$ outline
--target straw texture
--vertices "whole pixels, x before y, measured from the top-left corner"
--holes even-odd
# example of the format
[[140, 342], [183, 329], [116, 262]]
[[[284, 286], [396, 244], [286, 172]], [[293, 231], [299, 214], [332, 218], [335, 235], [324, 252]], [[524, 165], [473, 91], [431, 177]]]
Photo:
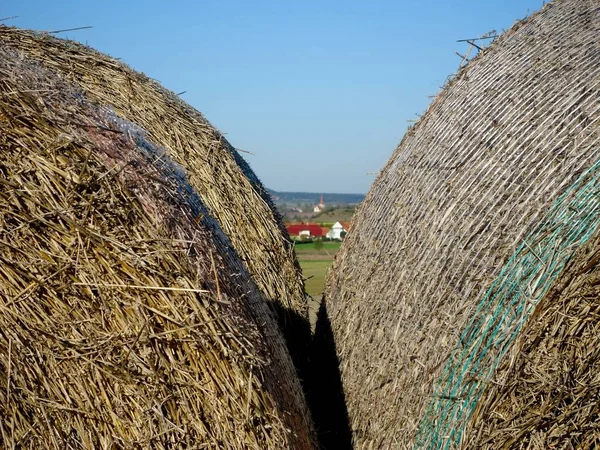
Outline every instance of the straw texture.
[[476, 310], [459, 337], [459, 342], [449, 357], [437, 382], [432, 399], [422, 421], [417, 440], [418, 445], [430, 448], [447, 448], [460, 442], [465, 426], [480, 399], [483, 389], [519, 333], [535, 306], [564, 270], [575, 249], [586, 243], [596, 230], [600, 221], [600, 164], [596, 163], [587, 171], [562, 195], [525, 239], [501, 270], [497, 278], [479, 302]]
[[522, 449], [545, 449], [566, 448], [591, 449], [600, 447], [600, 431], [597, 420], [600, 414], [600, 352], [599, 339], [600, 317], [600, 252], [600, 237], [596, 237], [576, 253], [561, 277], [539, 304], [520, 334], [515, 344], [488, 385], [473, 417], [469, 439], [464, 442], [463, 447], [493, 449], [509, 448]]
[[463, 434], [486, 384], [536, 305], [559, 276], [577, 246], [583, 245], [598, 226], [595, 164], [600, 156], [599, 118], [600, 50], [596, 39], [600, 30], [600, 6], [591, 0], [556, 0], [528, 19], [517, 23], [457, 74], [434, 101], [424, 116], [407, 134], [379, 176], [354, 219], [353, 227], [334, 263], [325, 294], [336, 345], [355, 448], [456, 448], [468, 437]]
[[202, 115], [151, 79], [132, 70], [119, 61], [80, 44], [31, 31], [2, 27], [0, 31], [0, 44], [18, 49], [21, 54], [38, 61], [53, 72], [63, 76], [79, 86], [89, 99], [101, 105], [110, 106], [121, 117], [137, 124], [147, 131], [149, 141], [166, 149], [169, 156], [187, 171], [190, 183], [199, 194], [213, 217], [215, 217], [266, 298], [287, 310], [307, 319], [307, 304], [300, 270], [293, 253], [293, 246], [268, 194], [248, 165], [225, 139]]
[[[0, 448], [136, 448], [311, 449], [315, 447], [311, 422], [296, 373], [270, 308], [230, 241], [195, 190], [186, 169], [175, 162], [141, 125], [124, 119], [111, 108], [95, 102], [85, 91], [53, 72], [51, 60], [42, 65], [6, 41], [8, 35], [18, 43], [20, 38], [39, 49], [48, 43], [28, 33], [0, 28], [0, 418]], [[82, 60], [100, 57], [77, 48]], [[268, 230], [258, 228], [257, 233], [277, 233], [274, 225]], [[60, 62], [59, 52], [46, 56]], [[164, 133], [181, 133], [165, 126]], [[246, 205], [247, 215], [251, 215], [252, 205]]]

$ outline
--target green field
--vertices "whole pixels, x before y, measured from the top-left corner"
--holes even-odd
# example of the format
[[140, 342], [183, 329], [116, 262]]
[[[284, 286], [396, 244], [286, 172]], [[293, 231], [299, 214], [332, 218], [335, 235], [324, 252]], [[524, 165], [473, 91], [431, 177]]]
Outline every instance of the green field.
[[331, 266], [333, 260], [304, 260], [300, 259], [300, 264], [305, 280], [306, 278], [305, 284], [307, 293], [313, 297], [317, 297], [321, 296], [325, 282], [327, 271]]
[[314, 297], [320, 297], [322, 293], [328, 269], [331, 267], [335, 255], [339, 250], [341, 242], [323, 242], [323, 247], [318, 249], [319, 245], [314, 243], [296, 244], [295, 249], [305, 280], [306, 290], [308, 294]]
[[337, 252], [341, 246], [341, 242], [331, 241], [333, 242], [322, 242], [323, 246], [320, 250], [315, 242], [311, 243], [296, 243], [295, 246], [296, 254], [300, 260], [304, 256], [308, 257], [313, 256], [326, 256], [331, 255], [332, 258]]

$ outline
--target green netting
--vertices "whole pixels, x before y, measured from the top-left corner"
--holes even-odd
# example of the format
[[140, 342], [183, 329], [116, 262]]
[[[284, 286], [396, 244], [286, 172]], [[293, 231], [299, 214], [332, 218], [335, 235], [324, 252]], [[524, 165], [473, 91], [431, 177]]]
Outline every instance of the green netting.
[[474, 315], [462, 333], [457, 345], [451, 354], [434, 389], [433, 397], [425, 412], [415, 442], [415, 448], [446, 449], [457, 446], [488, 381], [535, 306], [556, 279], [576, 249], [587, 241], [597, 229], [600, 221], [600, 160], [582, 175], [550, 208], [546, 216], [531, 232], [501, 270], [499, 275], [481, 300]]

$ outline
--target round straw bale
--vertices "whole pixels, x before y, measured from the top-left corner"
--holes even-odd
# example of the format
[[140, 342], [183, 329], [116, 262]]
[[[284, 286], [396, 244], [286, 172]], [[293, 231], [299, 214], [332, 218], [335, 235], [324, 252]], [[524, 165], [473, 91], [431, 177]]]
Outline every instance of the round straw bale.
[[541, 450], [559, 448], [593, 449], [600, 447], [600, 431], [598, 425], [600, 410], [600, 350], [599, 339], [600, 317], [600, 237], [597, 233], [587, 244], [579, 248], [558, 279], [537, 306], [485, 389], [473, 415], [467, 445], [471, 448], [491, 449], [516, 448]]
[[[325, 295], [337, 352], [350, 423], [356, 448], [456, 448], [472, 442], [469, 424], [485, 389], [490, 387], [499, 364], [505, 360], [536, 305], [562, 275], [572, 254], [594, 234], [600, 220], [598, 189], [600, 146], [600, 8], [594, 0], [556, 0], [525, 20], [518, 22], [454, 76], [418, 123], [408, 131], [364, 201], [330, 275]], [[509, 415], [504, 427], [526, 427], [535, 422], [536, 404], [510, 398], [505, 400], [530, 409], [517, 419]], [[499, 420], [490, 409], [476, 425], [484, 436], [494, 427], [485, 420]], [[526, 383], [526, 370], [510, 375]], [[522, 428], [511, 430], [511, 437], [521, 436]], [[584, 364], [578, 370], [593, 370]]]
[[312, 426], [298, 378], [270, 308], [224, 232], [188, 179], [188, 171], [170, 158], [168, 151], [151, 139], [151, 133], [89, 97], [86, 92], [14, 47], [1, 43], [0, 50], [0, 448], [195, 448], [252, 449], [315, 448]]
[[300, 269], [293, 252], [293, 247], [282, 221], [265, 189], [246, 162], [221, 134], [197, 111], [185, 103], [177, 96], [143, 74], [134, 71], [119, 61], [75, 42], [55, 38], [47, 34], [0, 26], [0, 45], [11, 47], [55, 73], [63, 76], [79, 86], [90, 100], [113, 109], [118, 116], [135, 123], [147, 131], [149, 141], [164, 148], [169, 156], [186, 170], [191, 185], [198, 193], [211, 214], [218, 222], [261, 291], [274, 308], [284, 313], [280, 321], [294, 357], [300, 358], [306, 344], [301, 322], [308, 322], [308, 304]]

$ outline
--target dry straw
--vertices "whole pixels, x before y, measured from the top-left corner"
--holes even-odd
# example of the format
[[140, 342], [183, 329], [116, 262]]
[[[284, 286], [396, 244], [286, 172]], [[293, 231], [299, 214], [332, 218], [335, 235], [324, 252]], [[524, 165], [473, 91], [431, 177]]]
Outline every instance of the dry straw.
[[[296, 277], [292, 261], [281, 274], [265, 274], [260, 289], [220, 226], [243, 205], [246, 221], [258, 220], [253, 237], [246, 222], [236, 243], [248, 242], [248, 255], [262, 252], [253, 239], [277, 240], [275, 264], [282, 261], [284, 240], [270, 209], [243, 175], [229, 148], [209, 126], [142, 77], [97, 54], [25, 32], [0, 27], [0, 448], [140, 448], [314, 449], [312, 425], [292, 362], [261, 289], [278, 277], [291, 276], [287, 301], [292, 302]], [[185, 168], [174, 162], [155, 136], [182, 142], [176, 152], [189, 152], [191, 163]], [[111, 90], [139, 121], [130, 121], [98, 99]], [[71, 69], [73, 77], [87, 78], [88, 91], [59, 75]], [[119, 91], [111, 77], [131, 84], [131, 90]], [[206, 175], [201, 197], [193, 188]], [[210, 214], [220, 209], [229, 210], [216, 221]], [[171, 126], [157, 126], [160, 115]], [[191, 176], [190, 166], [202, 169]], [[259, 264], [268, 264], [259, 254]], [[203, 204], [210, 197], [210, 209]], [[216, 182], [211, 190], [205, 183]]]
[[148, 77], [132, 70], [119, 61], [80, 44], [31, 31], [2, 27], [0, 31], [0, 44], [17, 49], [20, 54], [37, 61], [49, 70], [70, 80], [82, 90], [90, 100], [102, 105], [108, 105], [120, 116], [135, 123], [147, 131], [149, 140], [166, 149], [168, 155], [186, 170], [190, 183], [199, 194], [211, 214], [217, 220], [267, 300], [302, 318], [307, 318], [307, 304], [300, 270], [293, 253], [293, 249], [282, 222], [265, 190], [248, 165], [225, 139], [202, 115]]
[[597, 422], [600, 412], [600, 346], [598, 341], [600, 318], [600, 252], [600, 238], [597, 237], [578, 250], [561, 277], [539, 304], [486, 389], [472, 420], [472, 430], [465, 445], [472, 448], [493, 449], [509, 448], [541, 450], [559, 448], [593, 449], [600, 447], [600, 430]]
[[[512, 356], [516, 336], [532, 327], [527, 320], [537, 304], [562, 275], [573, 252], [591, 237], [598, 223], [596, 162], [600, 156], [598, 91], [600, 87], [600, 16], [597, 2], [590, 0], [556, 0], [529, 18], [517, 23], [457, 74], [434, 101], [424, 116], [407, 134], [379, 176], [355, 218], [353, 228], [337, 258], [325, 293], [340, 363], [340, 369], [356, 448], [457, 448], [474, 442], [475, 425], [484, 437], [492, 433], [495, 410], [482, 410], [478, 401], [492, 402], [494, 373]], [[535, 403], [513, 397], [501, 406], [530, 404], [532, 409], [502, 424], [514, 437], [538, 433], [539, 422], [526, 419], [536, 414]], [[546, 442], [559, 442], [568, 430], [557, 422]], [[569, 432], [589, 431], [588, 423], [573, 424]], [[510, 373], [525, 383], [526, 371]], [[589, 370], [584, 362], [578, 370]]]

